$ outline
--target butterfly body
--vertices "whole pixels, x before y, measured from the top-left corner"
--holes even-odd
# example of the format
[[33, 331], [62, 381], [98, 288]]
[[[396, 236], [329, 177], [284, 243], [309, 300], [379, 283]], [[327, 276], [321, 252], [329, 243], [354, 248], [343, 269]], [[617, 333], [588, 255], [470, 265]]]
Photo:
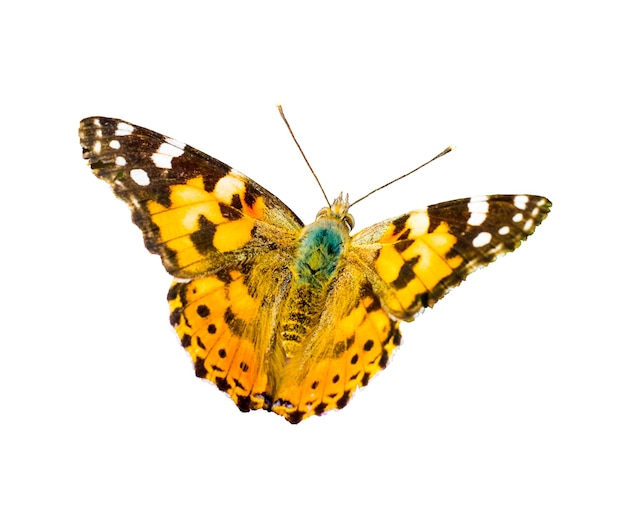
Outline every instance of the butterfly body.
[[161, 256], [164, 266], [175, 278], [168, 294], [171, 322], [193, 361], [197, 377], [208, 379], [229, 395], [241, 410], [269, 409], [295, 424], [306, 417], [346, 406], [358, 386], [365, 386], [384, 367], [400, 341], [399, 320], [410, 320], [425, 307], [429, 307], [476, 268], [490, 263], [498, 255], [515, 249], [547, 214], [551, 203], [543, 197], [528, 195], [498, 195], [446, 202], [381, 222], [350, 236], [354, 222], [347, 197], [340, 195], [331, 206], [323, 208], [315, 221], [307, 226], [280, 200], [246, 176], [204, 153], [152, 131], [115, 119], [94, 117], [83, 120], [79, 132], [84, 153], [96, 175], [110, 184], [116, 195], [130, 205], [134, 221], [142, 231], [147, 249]]
[[[305, 339], [312, 326], [318, 319], [325, 305], [329, 290], [345, 262], [345, 252], [350, 242], [349, 229], [342, 215], [331, 215], [331, 209], [324, 208], [320, 213], [330, 217], [320, 217], [313, 223], [303, 228], [300, 236], [297, 240], [293, 261], [290, 265], [292, 269], [292, 283], [290, 292], [285, 301], [285, 307], [288, 311], [279, 322], [282, 324], [279, 337], [284, 341], [287, 348], [291, 350]], [[335, 203], [341, 202], [340, 196]]]

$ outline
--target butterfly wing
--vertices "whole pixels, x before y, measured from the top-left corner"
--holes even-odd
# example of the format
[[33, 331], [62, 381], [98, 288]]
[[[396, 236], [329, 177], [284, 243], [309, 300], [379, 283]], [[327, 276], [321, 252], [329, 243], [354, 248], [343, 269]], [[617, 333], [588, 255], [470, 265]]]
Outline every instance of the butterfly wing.
[[359, 265], [347, 262], [340, 270], [327, 297], [317, 325], [311, 332], [301, 351], [295, 353], [283, 370], [274, 391], [270, 409], [294, 424], [312, 415], [320, 415], [328, 411], [345, 407], [359, 386], [365, 386], [376, 373], [385, 368], [393, 351], [400, 343], [399, 322], [393, 318], [382, 308], [380, 300], [367, 280]]
[[272, 392], [276, 385], [276, 378], [285, 362], [284, 352], [275, 337], [280, 306], [291, 274], [284, 253], [279, 250], [258, 254], [253, 263], [246, 263], [220, 270], [213, 274], [186, 282], [175, 280], [168, 294], [170, 309], [170, 320], [181, 340], [181, 344], [190, 354], [198, 377], [210, 380], [221, 390], [227, 393], [243, 412], [262, 408], [271, 409]]
[[286, 249], [293, 245], [295, 236], [302, 226], [300, 219], [276, 197], [255, 182], [216, 159], [189, 146], [152, 131], [117, 119], [98, 117], [91, 117], [81, 121], [79, 132], [84, 158], [88, 160], [96, 176], [110, 184], [115, 194], [130, 206], [134, 223], [142, 230], [146, 247], [150, 252], [160, 255], [165, 267], [172, 275], [182, 278], [191, 278], [216, 271], [271, 249]]
[[473, 271], [492, 262], [498, 255], [515, 250], [535, 229], [548, 214], [551, 204], [545, 197], [527, 195], [493, 195], [444, 202], [379, 223], [363, 230], [354, 236], [351, 251], [361, 265], [376, 294], [381, 297], [384, 308], [393, 316], [403, 320], [410, 320], [423, 308], [433, 306], [447, 291], [460, 283]]

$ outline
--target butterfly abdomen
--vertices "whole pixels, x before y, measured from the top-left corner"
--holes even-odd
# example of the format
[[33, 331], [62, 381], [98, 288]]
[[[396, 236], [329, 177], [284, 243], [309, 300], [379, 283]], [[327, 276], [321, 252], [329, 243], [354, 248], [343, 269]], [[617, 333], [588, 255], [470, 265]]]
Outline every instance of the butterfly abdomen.
[[313, 287], [309, 284], [301, 284], [294, 287], [290, 293], [284, 308], [284, 317], [281, 321], [280, 340], [282, 342], [287, 358], [291, 358], [300, 347], [304, 339], [317, 321], [321, 313], [322, 306], [324, 299], [323, 293]]

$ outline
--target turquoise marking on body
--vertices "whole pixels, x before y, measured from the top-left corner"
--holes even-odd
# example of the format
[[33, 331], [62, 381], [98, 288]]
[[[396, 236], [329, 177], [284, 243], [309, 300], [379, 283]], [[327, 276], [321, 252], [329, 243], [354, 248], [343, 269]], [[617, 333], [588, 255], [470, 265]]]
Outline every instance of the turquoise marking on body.
[[296, 285], [308, 284], [316, 288], [322, 288], [336, 275], [338, 266], [345, 249], [345, 245], [349, 235], [345, 224], [333, 219], [319, 219], [304, 229], [296, 255], [295, 269], [296, 273]]

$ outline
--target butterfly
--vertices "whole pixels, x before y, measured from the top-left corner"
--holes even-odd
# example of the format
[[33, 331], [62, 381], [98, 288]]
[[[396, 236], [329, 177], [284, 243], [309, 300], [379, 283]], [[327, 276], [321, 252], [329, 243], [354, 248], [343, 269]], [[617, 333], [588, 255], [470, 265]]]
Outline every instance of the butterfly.
[[109, 184], [116, 196], [126, 202], [132, 211], [132, 219], [142, 232], [147, 250], [160, 256], [165, 269], [175, 278], [168, 292], [170, 321], [193, 362], [197, 377], [209, 380], [232, 399], [241, 411], [263, 409], [276, 413], [292, 423], [346, 406], [356, 389], [367, 385], [373, 376], [385, 367], [401, 339], [399, 321], [410, 321], [425, 308], [429, 308], [476, 269], [493, 261], [498, 255], [515, 250], [548, 214], [551, 204], [547, 198], [531, 195], [493, 195], [447, 201], [379, 222], [351, 236], [354, 220], [349, 211], [351, 204], [343, 194], [320, 210], [314, 222], [306, 225], [281, 200], [249, 178], [216, 159], [171, 138], [118, 119], [91, 116], [80, 122], [79, 136], [84, 155], [96, 176]]

